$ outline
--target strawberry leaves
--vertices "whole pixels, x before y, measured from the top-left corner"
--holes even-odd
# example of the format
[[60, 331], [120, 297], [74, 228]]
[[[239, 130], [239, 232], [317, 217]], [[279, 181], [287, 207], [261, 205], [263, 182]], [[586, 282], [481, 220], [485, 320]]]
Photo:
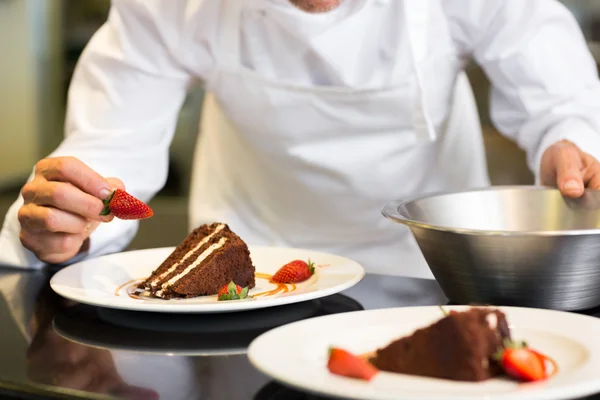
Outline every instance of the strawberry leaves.
[[228, 285], [224, 286], [219, 292], [218, 299], [220, 301], [239, 300], [253, 297], [248, 294], [249, 290], [249, 286], [242, 289], [238, 286], [232, 281]]
[[115, 191], [113, 191], [109, 196], [109, 197], [103, 200], [102, 200], [104, 207], [100, 214], [100, 216], [106, 216], [110, 214], [111, 213], [110, 206], [110, 201], [111, 203], [113, 196], [114, 198]]
[[310, 257], [308, 260], [308, 266], [310, 273], [310, 275], [313, 275], [315, 271], [315, 266], [314, 262], [310, 260]]

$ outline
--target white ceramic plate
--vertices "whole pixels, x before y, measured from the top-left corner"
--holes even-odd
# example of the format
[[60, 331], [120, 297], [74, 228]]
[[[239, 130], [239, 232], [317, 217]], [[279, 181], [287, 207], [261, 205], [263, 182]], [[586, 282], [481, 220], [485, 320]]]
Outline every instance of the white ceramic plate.
[[216, 296], [205, 296], [179, 300], [175, 299], [167, 300], [147, 297], [133, 298], [128, 295], [128, 288], [134, 287], [134, 281], [144, 279], [172, 252], [174, 248], [163, 248], [133, 251], [114, 254], [80, 262], [65, 268], [54, 275], [50, 282], [52, 289], [63, 297], [82, 303], [111, 308], [142, 311], [180, 313], [186, 312], [197, 313], [207, 313], [241, 311], [276, 306], [310, 300], [327, 296], [340, 292], [353, 286], [364, 277], [364, 269], [358, 263], [343, 257], [309, 250], [265, 247], [250, 247], [251, 257], [256, 268], [257, 275], [264, 274], [272, 275], [284, 264], [295, 259], [312, 260], [316, 266], [316, 272], [308, 281], [295, 285], [287, 285], [287, 292], [264, 294], [278, 287], [257, 276], [256, 285], [249, 293], [255, 297], [249, 299], [232, 301], [218, 301]]
[[[316, 393], [354, 399], [401, 399], [460, 400], [470, 399], [505, 400], [542, 400], [576, 398], [600, 392], [600, 319], [582, 315], [544, 310], [517, 308], [500, 308], [506, 313], [514, 338], [527, 341], [530, 346], [550, 356], [558, 363], [559, 373], [547, 381], [523, 384], [501, 378], [479, 383], [460, 382], [381, 372], [370, 382], [351, 379], [330, 374], [326, 368], [327, 351], [330, 346], [339, 346], [357, 354], [366, 354], [441, 318], [439, 307], [411, 307], [355, 312], [315, 318], [294, 323], [269, 331], [253, 341], [248, 350], [249, 359], [260, 371], [285, 384]], [[464, 307], [448, 307], [448, 309], [464, 310]]]

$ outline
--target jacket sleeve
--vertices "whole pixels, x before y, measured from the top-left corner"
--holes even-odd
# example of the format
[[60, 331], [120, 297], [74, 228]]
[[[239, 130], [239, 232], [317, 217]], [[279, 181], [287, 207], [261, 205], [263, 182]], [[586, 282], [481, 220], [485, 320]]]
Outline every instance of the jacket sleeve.
[[[191, 79], [190, 75], [180, 67], [171, 50], [179, 42], [174, 24], [159, 23], [160, 18], [169, 18], [159, 9], [160, 1], [134, 0], [114, 0], [108, 20], [94, 36], [84, 51], [75, 70], [69, 91], [64, 140], [50, 156], [75, 156], [105, 177], [117, 177], [124, 181], [128, 191], [146, 202], [163, 187], [167, 177], [169, 148], [181, 106]], [[10, 207], [0, 234], [0, 265], [35, 268], [43, 265], [34, 255], [22, 247], [19, 240], [20, 225], [17, 219], [17, 212], [22, 203], [21, 198]], [[103, 224], [90, 236], [90, 250], [76, 258], [95, 256], [121, 250], [130, 242], [137, 230], [137, 222], [116, 220]], [[169, 3], [176, 7], [184, 1], [174, 1]]]
[[443, 4], [449, 17], [452, 34], [461, 51], [470, 56], [482, 67], [492, 83], [491, 114], [493, 122], [502, 133], [515, 141], [527, 152], [529, 165], [539, 181], [539, 172], [542, 155], [549, 146], [563, 139], [571, 140], [581, 149], [600, 160], [600, 84], [595, 63], [577, 22], [569, 10], [556, 0], [468, 0], [451, 0]]

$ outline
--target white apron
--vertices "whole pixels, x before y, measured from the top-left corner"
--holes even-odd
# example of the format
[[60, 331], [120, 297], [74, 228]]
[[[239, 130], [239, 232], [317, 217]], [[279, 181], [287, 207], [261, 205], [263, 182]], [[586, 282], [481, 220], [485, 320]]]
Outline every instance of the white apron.
[[[419, 194], [489, 185], [480, 125], [472, 92], [464, 72], [457, 77], [450, 116], [437, 126], [432, 123], [425, 106], [425, 91], [419, 65], [427, 55], [428, 0], [405, 0], [402, 22], [410, 39], [414, 75], [397, 74], [393, 86], [377, 89], [354, 89], [326, 86], [301, 86], [272, 80], [244, 67], [240, 62], [241, 10], [250, 3], [237, 0], [224, 0], [221, 27], [217, 71], [208, 82], [199, 139], [194, 160], [190, 201], [190, 225], [195, 226], [212, 221], [224, 221], [249, 244], [307, 248], [342, 255], [360, 262], [368, 272], [431, 278], [431, 274], [409, 230], [381, 216], [381, 209], [387, 202], [399, 198], [409, 198]], [[379, 2], [369, 2], [365, 7], [377, 7]]]

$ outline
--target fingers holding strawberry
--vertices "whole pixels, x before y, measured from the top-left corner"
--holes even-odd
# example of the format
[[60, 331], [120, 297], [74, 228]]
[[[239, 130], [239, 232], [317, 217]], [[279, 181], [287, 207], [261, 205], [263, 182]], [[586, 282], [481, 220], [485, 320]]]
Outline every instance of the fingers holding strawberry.
[[[88, 239], [101, 222], [110, 222], [115, 216], [125, 219], [137, 219], [151, 217], [151, 211], [144, 203], [126, 202], [121, 195], [115, 197], [114, 194], [124, 192], [124, 184], [119, 179], [103, 177], [79, 159], [72, 157], [54, 157], [41, 160], [36, 165], [33, 179], [22, 188], [23, 204], [18, 211], [17, 215], [20, 225], [19, 237], [23, 246], [34, 253], [39, 260], [49, 263], [64, 263], [89, 247]], [[114, 213], [103, 212], [105, 207], [102, 200], [108, 197], [121, 200]]]
[[18, 211], [17, 215], [20, 226], [20, 239], [23, 246], [34, 253], [39, 260], [49, 263], [61, 263], [67, 261], [85, 249], [89, 237], [101, 222], [110, 222], [114, 216], [100, 216], [103, 206], [101, 199], [106, 197], [116, 188], [125, 188], [119, 179], [106, 179], [81, 161], [73, 157], [57, 157], [42, 160], [36, 164], [34, 178], [21, 189], [23, 204]]

